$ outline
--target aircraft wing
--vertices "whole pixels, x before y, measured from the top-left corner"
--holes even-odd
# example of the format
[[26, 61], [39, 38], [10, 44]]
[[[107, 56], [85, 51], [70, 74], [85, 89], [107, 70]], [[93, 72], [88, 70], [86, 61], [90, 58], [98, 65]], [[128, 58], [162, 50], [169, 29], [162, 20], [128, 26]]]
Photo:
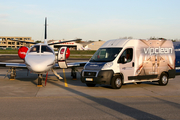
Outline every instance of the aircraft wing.
[[[10, 63], [0, 62], [0, 67], [8, 67], [21, 68], [27, 69], [27, 67], [25, 63]], [[67, 67], [69, 68], [74, 67], [82, 67], [88, 62], [76, 62], [74, 63], [67, 63]], [[58, 64], [59, 63], [56, 63], [53, 68], [57, 69], [61, 69]]]
[[21, 68], [27, 69], [27, 67], [25, 63], [10, 63], [0, 62], [0, 67], [8, 67]]
[[68, 68], [73, 67], [84, 67], [87, 62], [76, 62], [74, 63], [67, 63], [67, 66]]
[[[76, 62], [74, 63], [67, 63], [67, 67], [69, 68], [76, 67], [84, 67], [87, 62]], [[59, 65], [58, 64], [57, 62], [54, 67], [56, 69], [60, 69]]]

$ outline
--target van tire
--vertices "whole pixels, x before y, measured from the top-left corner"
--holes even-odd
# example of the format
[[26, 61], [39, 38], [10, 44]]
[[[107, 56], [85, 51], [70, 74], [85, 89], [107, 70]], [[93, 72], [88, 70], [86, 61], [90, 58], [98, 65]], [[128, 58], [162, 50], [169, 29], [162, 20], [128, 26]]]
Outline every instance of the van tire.
[[114, 76], [111, 81], [111, 85], [113, 89], [120, 89], [123, 83], [122, 84], [122, 80], [121, 76]]
[[158, 83], [160, 84], [158, 85], [164, 86], [168, 84], [169, 79], [167, 74], [166, 73], [162, 73], [160, 77]]
[[87, 83], [85, 84], [89, 87], [95, 87], [96, 84], [93, 84]]

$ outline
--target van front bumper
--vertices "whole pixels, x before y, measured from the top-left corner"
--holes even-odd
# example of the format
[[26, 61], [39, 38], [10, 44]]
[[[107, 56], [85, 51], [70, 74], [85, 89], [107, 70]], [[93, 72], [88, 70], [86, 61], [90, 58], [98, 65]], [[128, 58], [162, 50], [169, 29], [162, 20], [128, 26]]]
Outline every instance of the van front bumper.
[[81, 75], [81, 81], [84, 83], [99, 84], [103, 84], [110, 85], [111, 83], [111, 79], [114, 73], [113, 70], [102, 70], [98, 71], [86, 70], [82, 70]]

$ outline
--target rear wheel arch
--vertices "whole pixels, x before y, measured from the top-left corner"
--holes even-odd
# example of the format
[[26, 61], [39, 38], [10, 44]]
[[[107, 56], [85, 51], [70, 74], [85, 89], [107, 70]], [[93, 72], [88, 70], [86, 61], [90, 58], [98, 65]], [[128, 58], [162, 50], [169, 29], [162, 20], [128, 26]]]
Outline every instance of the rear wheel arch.
[[168, 78], [169, 77], [169, 73], [165, 71], [163, 71], [158, 77], [159, 80], [162, 74], [167, 74]]

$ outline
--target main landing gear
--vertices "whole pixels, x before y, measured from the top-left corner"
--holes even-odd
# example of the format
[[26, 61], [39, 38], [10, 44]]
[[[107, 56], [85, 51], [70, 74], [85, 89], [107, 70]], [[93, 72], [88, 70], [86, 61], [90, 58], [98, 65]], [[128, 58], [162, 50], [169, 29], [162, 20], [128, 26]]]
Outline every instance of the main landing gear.
[[11, 69], [10, 67], [10, 80], [15, 80], [16, 74], [16, 69], [12, 67]]
[[[15, 80], [16, 74], [16, 69], [12, 67], [11, 67], [8, 73], [7, 74], [10, 72], [10, 80]], [[42, 81], [43, 79], [42, 74], [38, 74], [38, 85], [36, 86], [41, 87], [42, 87]]]
[[71, 75], [73, 79], [73, 80], [77, 80], [77, 75], [76, 71], [77, 71], [75, 67], [72, 67], [71, 71]]

